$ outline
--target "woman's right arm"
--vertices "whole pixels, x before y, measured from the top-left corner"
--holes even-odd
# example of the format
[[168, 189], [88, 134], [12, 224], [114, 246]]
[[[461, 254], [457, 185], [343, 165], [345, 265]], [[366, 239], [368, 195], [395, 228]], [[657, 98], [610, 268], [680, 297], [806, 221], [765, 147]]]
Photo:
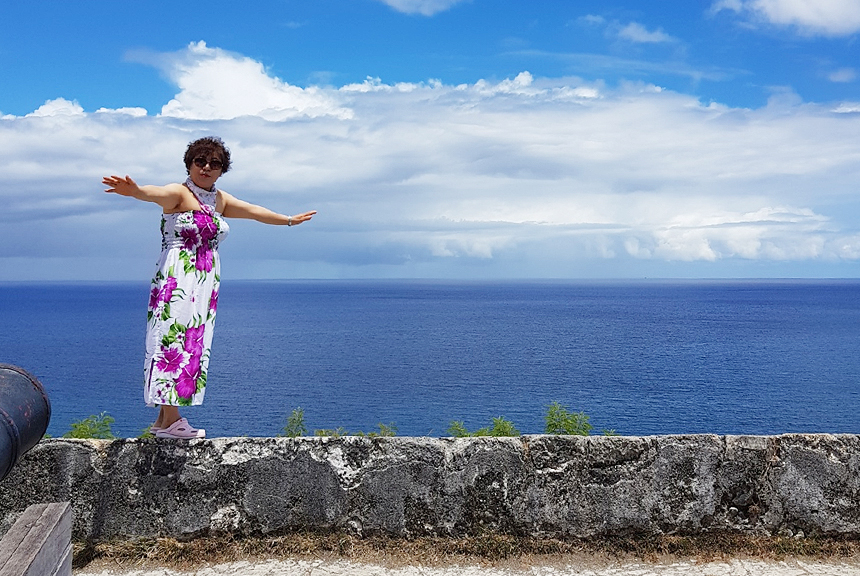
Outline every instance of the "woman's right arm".
[[166, 210], [175, 210], [183, 200], [183, 186], [179, 184], [169, 184], [164, 186], [145, 185], [141, 187], [128, 176], [123, 177], [115, 176], [104, 177], [102, 183], [110, 187], [104, 191], [134, 198], [141, 200], [156, 203]]

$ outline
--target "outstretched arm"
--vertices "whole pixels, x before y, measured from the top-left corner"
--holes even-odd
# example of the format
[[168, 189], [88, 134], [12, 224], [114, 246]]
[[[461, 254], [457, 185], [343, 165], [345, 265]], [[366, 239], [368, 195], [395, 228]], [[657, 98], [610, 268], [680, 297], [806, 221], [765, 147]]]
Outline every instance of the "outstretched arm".
[[164, 186], [158, 186], [148, 185], [140, 186], [127, 175], [124, 177], [114, 176], [104, 177], [102, 183], [110, 187], [104, 191], [155, 203], [168, 210], [175, 209], [182, 201], [183, 188], [181, 184], [171, 184]]
[[253, 204], [240, 200], [225, 192], [221, 191], [222, 198], [224, 203], [222, 214], [228, 218], [239, 218], [252, 219], [266, 224], [281, 225], [296, 225], [310, 220], [317, 211], [311, 211], [296, 215], [286, 215], [280, 214], [261, 206]]

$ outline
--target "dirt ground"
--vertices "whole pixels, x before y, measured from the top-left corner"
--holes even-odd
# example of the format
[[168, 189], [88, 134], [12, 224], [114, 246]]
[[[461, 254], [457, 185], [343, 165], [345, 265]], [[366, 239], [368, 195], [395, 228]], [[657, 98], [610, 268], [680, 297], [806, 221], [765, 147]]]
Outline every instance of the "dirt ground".
[[455, 538], [427, 538], [404, 539], [379, 536], [358, 537], [337, 533], [298, 533], [262, 538], [211, 537], [182, 541], [166, 538], [127, 540], [76, 546], [74, 576], [482, 576], [799, 576], [860, 576], [860, 541], [852, 538], [791, 538], [730, 534], [706, 534], [690, 537], [666, 535], [649, 538], [617, 537], [588, 540], [515, 537], [508, 535], [489, 535]]
[[151, 565], [121, 565], [109, 560], [98, 560], [83, 568], [74, 570], [74, 576], [575, 576], [822, 576], [860, 576], [860, 558], [837, 560], [817, 560], [794, 558], [779, 560], [746, 559], [738, 558], [706, 561], [686, 560], [672, 560], [648, 562], [634, 560], [601, 558], [592, 556], [545, 559], [537, 561], [521, 559], [492, 563], [469, 563], [432, 566], [372, 563], [340, 559], [285, 559], [245, 560], [188, 568], [168, 568]]

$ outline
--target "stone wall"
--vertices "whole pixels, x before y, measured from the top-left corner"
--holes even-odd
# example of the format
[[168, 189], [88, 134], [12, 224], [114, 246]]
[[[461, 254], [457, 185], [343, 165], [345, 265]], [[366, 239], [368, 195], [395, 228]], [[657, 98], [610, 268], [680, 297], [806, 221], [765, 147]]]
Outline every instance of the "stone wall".
[[219, 438], [189, 441], [125, 439], [110, 441], [49, 439], [34, 447], [0, 485], [0, 532], [4, 532], [30, 503], [70, 501], [74, 511], [73, 539], [91, 541], [139, 536], [192, 537], [226, 532], [251, 535], [284, 533], [293, 530], [342, 530], [357, 534], [384, 533], [397, 536], [501, 534], [590, 537], [605, 535], [691, 534], [716, 530], [771, 534], [860, 535], [860, 435], [714, 436], [714, 435], [619, 437], [524, 436], [517, 438]]

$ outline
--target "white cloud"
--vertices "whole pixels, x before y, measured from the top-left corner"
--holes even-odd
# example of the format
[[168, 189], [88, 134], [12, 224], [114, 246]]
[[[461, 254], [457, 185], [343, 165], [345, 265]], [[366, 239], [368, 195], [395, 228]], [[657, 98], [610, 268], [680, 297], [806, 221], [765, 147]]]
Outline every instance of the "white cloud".
[[677, 43], [678, 39], [668, 34], [661, 29], [653, 30], [648, 30], [643, 24], [636, 22], [631, 22], [624, 24], [616, 20], [608, 20], [601, 16], [595, 15], [588, 15], [577, 18], [576, 22], [582, 26], [603, 28], [605, 33], [608, 37], [617, 38], [628, 42], [649, 44], [670, 43]]
[[[860, 116], [856, 103], [834, 110], [800, 101], [796, 94], [779, 90], [768, 106], [757, 110], [732, 108], [638, 83], [613, 89], [572, 79], [536, 78], [526, 71], [508, 79], [451, 86], [438, 82], [387, 84], [378, 78], [340, 88], [297, 88], [270, 76], [259, 62], [193, 43], [185, 53], [160, 57], [160, 63], [180, 87], [175, 112], [151, 116], [129, 108], [86, 113], [73, 101], [57, 98], [24, 117], [0, 117], [0, 200], [5, 206], [0, 218], [0, 279], [9, 279], [17, 268], [3, 267], [4, 259], [28, 257], [56, 266], [55, 255], [69, 258], [77, 275], [99, 258], [150, 262], [158, 249], [157, 208], [101, 192], [101, 176], [126, 173], [146, 184], [183, 179], [182, 153], [189, 139], [219, 133], [232, 149], [235, 168], [219, 184], [241, 197], [284, 212], [319, 209], [313, 223], [290, 232], [239, 220], [223, 250], [227, 264], [240, 277], [280, 261], [334, 275], [360, 275], [362, 270], [397, 275], [493, 274], [574, 275], [584, 261], [606, 262], [623, 274], [629, 262], [834, 261], [860, 259], [860, 203], [857, 199]], [[203, 80], [216, 60], [220, 82], [212, 82], [212, 108], [190, 86], [191, 79]], [[239, 80], [258, 89], [246, 101], [215, 88]]]
[[855, 0], [719, 0], [712, 5], [712, 12], [723, 10], [730, 10], [740, 13], [744, 13], [755, 19], [779, 26], [793, 27], [805, 35], [836, 37], [852, 35], [860, 31], [860, 3]]
[[62, 116], [70, 116], [81, 115], [85, 112], [77, 101], [69, 101], [63, 98], [58, 98], [46, 102], [32, 113], [28, 116], [37, 117]]
[[138, 107], [124, 107], [116, 109], [100, 108], [96, 111], [97, 113], [114, 114], [121, 114], [133, 116], [138, 117], [142, 117], [147, 115], [148, 113], [146, 109]]
[[[680, 215], [676, 222], [654, 233], [656, 244], [652, 251], [655, 256], [671, 260], [701, 260], [714, 261], [721, 258], [730, 258], [783, 260], [810, 259], [821, 257], [825, 249], [824, 244], [828, 224], [827, 219], [808, 209], [765, 207], [751, 213], [733, 213], [711, 214], [702, 220], [701, 214]], [[793, 242], [799, 229], [806, 232], [807, 240], [803, 242]]]
[[828, 79], [832, 82], [841, 83], [849, 83], [855, 81], [858, 75], [856, 68], [839, 68], [841, 69], [835, 70], [828, 75]]
[[677, 40], [661, 30], [651, 31], [647, 30], [644, 26], [638, 23], [632, 22], [618, 30], [618, 36], [623, 39], [638, 43], [663, 43], [674, 42]]
[[397, 11], [409, 14], [420, 14], [426, 16], [431, 16], [439, 12], [444, 11], [465, 0], [379, 0]]
[[590, 14], [583, 16], [579, 17], [576, 21], [583, 24], [591, 26], [602, 26], [606, 24], [606, 20], [603, 16]]
[[262, 64], [246, 57], [238, 56], [217, 48], [209, 48], [203, 41], [190, 44], [186, 50], [158, 58], [158, 64], [180, 89], [179, 93], [161, 109], [161, 116], [200, 120], [212, 120], [231, 119], [243, 116], [254, 116], [274, 121], [303, 117], [333, 116], [345, 119], [351, 115], [351, 110], [340, 107], [321, 90], [314, 87], [304, 88], [293, 86], [267, 74]]
[[729, 10], [737, 12], [743, 11], [744, 7], [743, 0], [715, 0], [712, 5], [710, 9], [711, 13], [716, 13], [723, 10]]
[[839, 113], [860, 113], [860, 102], [842, 102], [838, 107], [834, 109], [834, 112]]

